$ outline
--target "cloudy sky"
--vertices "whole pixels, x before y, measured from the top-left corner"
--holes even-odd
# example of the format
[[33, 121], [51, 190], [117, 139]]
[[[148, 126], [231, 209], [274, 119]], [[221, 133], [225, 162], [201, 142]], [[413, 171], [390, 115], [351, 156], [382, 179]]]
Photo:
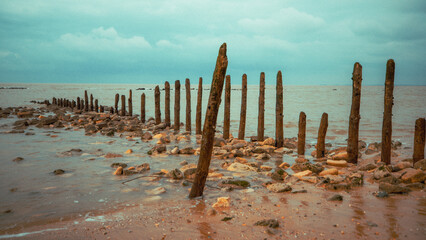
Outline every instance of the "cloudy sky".
[[363, 1], [330, 0], [326, 1], [276, 0], [230, 0], [222, 1], [174, 0], [82, 1], [78, 0], [62, 1], [34, 0], [30, 1], [12, 0], [0, 0], [0, 82], [67, 82], [90, 83], [159, 83], [188, 78], [195, 82], [200, 76], [210, 83], [219, 46], [224, 42], [228, 43], [228, 72], [235, 83], [240, 83], [242, 74], [247, 73], [249, 84], [257, 84], [261, 71], [265, 72], [267, 84], [273, 84], [278, 70], [282, 70], [284, 84], [305, 85], [350, 85], [353, 65], [357, 61], [363, 65], [364, 85], [380, 85], [384, 84], [386, 60], [393, 58], [396, 63], [396, 85], [426, 85], [426, 1], [375, 0]]

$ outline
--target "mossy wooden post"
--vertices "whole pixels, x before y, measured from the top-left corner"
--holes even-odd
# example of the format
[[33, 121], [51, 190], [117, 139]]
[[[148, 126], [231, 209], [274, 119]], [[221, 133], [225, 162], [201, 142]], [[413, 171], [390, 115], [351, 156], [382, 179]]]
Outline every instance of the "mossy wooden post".
[[165, 123], [167, 127], [170, 127], [171, 123], [170, 116], [170, 85], [168, 81], [166, 81], [165, 84]]
[[220, 106], [222, 90], [228, 62], [226, 54], [226, 44], [224, 43], [220, 48], [213, 76], [208, 104], [203, 128], [201, 144], [201, 150], [196, 172], [196, 174], [189, 196], [191, 198], [202, 196], [210, 164], [213, 147], [215, 131], [219, 106]]
[[115, 108], [115, 113], [118, 114], [119, 113], [118, 109], [119, 99], [120, 97], [118, 93], [115, 95], [115, 106], [114, 104]]
[[157, 124], [157, 125], [161, 123], [161, 117], [160, 100], [160, 92], [158, 84], [155, 88], [155, 124]]
[[197, 98], [196, 115], [196, 134], [202, 134], [201, 126], [202, 116], [202, 90], [203, 92], [202, 85], [202, 79], [200, 76], [199, 81]]
[[122, 108], [121, 111], [121, 116], [126, 116], [126, 100], [125, 95], [121, 95]]
[[240, 121], [239, 126], [238, 139], [243, 140], [244, 140], [245, 134], [246, 115], [247, 103], [247, 75], [245, 74], [243, 74], [242, 79], [242, 85], [241, 102]]
[[85, 103], [84, 107], [84, 111], [88, 112], [89, 110], [89, 102], [87, 90], [85, 90], [85, 97], [84, 95], [85, 100], [84, 98]]
[[351, 163], [357, 164], [358, 158], [358, 145], [359, 133], [360, 111], [361, 90], [362, 76], [362, 67], [357, 61], [354, 65], [353, 74], [352, 81], [353, 79], [352, 100], [351, 111], [349, 120], [348, 141], [347, 149], [348, 157], [348, 162]]
[[95, 104], [94, 108], [95, 112], [99, 112], [98, 99], [95, 99]]
[[382, 142], [381, 161], [388, 165], [391, 163], [391, 151], [392, 129], [392, 115], [393, 97], [394, 81], [395, 65], [394, 60], [390, 59], [387, 61], [386, 74], [385, 86], [384, 105], [384, 110], [382, 130]]
[[277, 148], [279, 148], [283, 147], [284, 143], [283, 124], [283, 92], [282, 75], [281, 71], [278, 71], [277, 75], [276, 92], [276, 125], [275, 140], [275, 144]]
[[180, 127], [180, 82], [181, 81], [177, 80], [175, 82], [175, 95], [174, 112], [174, 129], [175, 131], [179, 131]]
[[328, 114], [323, 112], [320, 125], [318, 132], [317, 147], [317, 152], [316, 156], [317, 158], [321, 158], [325, 156], [325, 139], [328, 126]]
[[128, 103], [129, 107], [128, 105], [129, 111], [129, 116], [132, 116], [133, 114], [132, 99], [132, 90], [129, 90], [129, 94]]
[[190, 81], [187, 77], [185, 81], [186, 99], [186, 126], [185, 124], [186, 130], [187, 132], [191, 133], [191, 96]]
[[142, 93], [141, 96], [141, 122], [144, 123], [145, 123], [146, 119], [145, 118], [145, 93]]
[[80, 106], [81, 101], [80, 103], [80, 97], [77, 97], [77, 109], [80, 110], [81, 110], [81, 104]]
[[92, 94], [90, 94], [90, 111], [94, 111], [94, 102], [93, 101], [94, 99]]
[[416, 120], [415, 125], [414, 145], [413, 154], [413, 164], [420, 160], [424, 159], [425, 157], [424, 153], [425, 149], [425, 118], [420, 118]]
[[306, 130], [306, 114], [302, 111], [299, 116], [298, 135], [298, 142], [297, 149], [298, 155], [305, 155], [305, 148]]
[[229, 139], [230, 135], [230, 112], [231, 92], [231, 80], [230, 75], [226, 75], [225, 86], [225, 98], [224, 103], [225, 101], [224, 108], [224, 114], [223, 133], [223, 137], [225, 140]]
[[259, 96], [258, 116], [258, 122], [257, 141], [263, 141], [264, 139], [264, 113], [265, 93], [265, 74], [263, 71], [260, 76]]

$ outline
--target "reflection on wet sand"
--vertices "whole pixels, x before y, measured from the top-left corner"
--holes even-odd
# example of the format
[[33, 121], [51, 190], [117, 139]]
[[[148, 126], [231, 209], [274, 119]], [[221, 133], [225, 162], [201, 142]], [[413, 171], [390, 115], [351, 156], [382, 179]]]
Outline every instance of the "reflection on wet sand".
[[388, 232], [390, 235], [389, 237], [392, 239], [399, 239], [399, 235], [397, 232], [399, 227], [398, 222], [398, 221], [395, 217], [394, 213], [397, 209], [395, 200], [394, 198], [390, 198], [386, 200], [385, 209], [385, 213], [384, 215], [386, 219], [388, 228]]

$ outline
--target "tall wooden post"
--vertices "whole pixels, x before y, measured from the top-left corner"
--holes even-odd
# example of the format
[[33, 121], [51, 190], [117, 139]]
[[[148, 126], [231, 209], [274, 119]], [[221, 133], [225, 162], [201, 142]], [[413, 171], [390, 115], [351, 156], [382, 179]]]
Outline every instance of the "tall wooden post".
[[94, 108], [95, 112], [99, 112], [98, 103], [98, 99], [95, 99], [95, 105], [94, 107], [95, 109]]
[[141, 96], [141, 122], [144, 123], [145, 123], [146, 119], [145, 118], [145, 93], [142, 93]]
[[133, 114], [132, 99], [132, 90], [129, 90], [129, 96], [128, 100], [129, 110], [129, 116], [132, 116]]
[[90, 111], [94, 111], [94, 105], [93, 101], [94, 99], [92, 94], [90, 94]]
[[81, 104], [80, 106], [81, 101], [80, 103], [80, 97], [77, 97], [77, 109], [80, 110], [81, 110]]
[[190, 81], [187, 77], [185, 82], [186, 98], [186, 131], [190, 133], [191, 133], [191, 96]]
[[202, 85], [202, 79], [200, 76], [199, 81], [197, 98], [196, 115], [196, 134], [202, 134], [201, 126], [202, 116], [202, 90], [203, 92]]
[[158, 84], [155, 88], [155, 124], [160, 124], [161, 122], [161, 117], [160, 100], [160, 92]]
[[381, 161], [388, 165], [391, 163], [391, 150], [392, 128], [392, 116], [393, 96], [394, 82], [395, 64], [393, 60], [389, 59], [387, 62], [386, 74], [385, 87], [384, 106], [384, 110], [382, 130], [382, 142]]
[[283, 147], [284, 143], [283, 124], [283, 92], [282, 75], [281, 71], [278, 71], [277, 75], [276, 94], [276, 130], [275, 135], [276, 141], [275, 139], [275, 144], [277, 148]]
[[321, 158], [325, 156], [325, 139], [328, 126], [328, 115], [327, 113], [323, 113], [321, 120], [320, 126], [318, 131], [317, 148], [317, 158]]
[[81, 110], [84, 110], [85, 106], [84, 101], [83, 99], [80, 100], [81, 102], [80, 106], [81, 104]]
[[228, 63], [226, 52], [226, 45], [225, 43], [220, 47], [212, 82], [208, 105], [206, 113], [201, 142], [201, 150], [196, 172], [196, 175], [188, 198], [193, 198], [204, 195], [203, 194], [205, 183], [208, 173], [213, 147], [215, 131], [217, 119], [217, 115], [221, 100], [221, 95], [222, 93], [224, 80]]
[[297, 149], [298, 155], [305, 155], [305, 148], [306, 130], [306, 114], [302, 111], [301, 113], [300, 111], [299, 120], [298, 138], [298, 142]]
[[352, 103], [350, 116], [349, 120], [348, 141], [347, 149], [348, 157], [348, 162], [356, 164], [358, 159], [358, 139], [359, 133], [360, 111], [361, 90], [362, 76], [362, 67], [357, 61], [354, 65], [353, 74], [352, 81], [353, 79]]
[[100, 110], [99, 108], [100, 113], [104, 113], [104, 106], [102, 105], [100, 105]]
[[126, 116], [126, 100], [125, 95], [121, 95], [122, 107], [121, 112], [121, 116]]
[[165, 84], [165, 123], [167, 127], [170, 127], [171, 123], [170, 116], [170, 85], [168, 81], [166, 81]]
[[175, 82], [175, 95], [174, 112], [174, 129], [175, 131], [179, 131], [180, 127], [180, 82], [181, 81], [177, 80]]
[[264, 139], [264, 113], [265, 93], [265, 74], [263, 71], [260, 76], [259, 96], [258, 116], [258, 128], [257, 141], [263, 141]]
[[85, 90], [85, 98], [84, 96], [85, 100], [84, 111], [88, 112], [89, 110], [89, 102], [87, 90]]
[[119, 113], [118, 108], [119, 99], [120, 97], [118, 93], [115, 95], [115, 106], [114, 104], [115, 108], [115, 113], [118, 114]]
[[425, 149], [425, 118], [420, 118], [416, 120], [415, 125], [414, 145], [413, 154], [413, 164], [420, 160], [424, 159], [425, 157], [424, 153]]
[[239, 128], [238, 139], [243, 140], [244, 140], [245, 134], [246, 115], [247, 101], [247, 75], [245, 74], [244, 73], [242, 77], [242, 81], [241, 106], [240, 119]]
[[226, 139], [224, 140], [229, 139], [230, 133], [230, 111], [231, 91], [231, 80], [230, 75], [226, 75], [225, 86], [225, 95], [224, 114], [224, 119], [223, 134], [223, 138]]

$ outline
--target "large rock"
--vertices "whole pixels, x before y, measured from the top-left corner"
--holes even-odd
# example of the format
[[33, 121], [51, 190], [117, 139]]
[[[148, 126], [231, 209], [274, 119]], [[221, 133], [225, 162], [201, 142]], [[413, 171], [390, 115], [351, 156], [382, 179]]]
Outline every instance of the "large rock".
[[398, 171], [408, 168], [412, 168], [413, 164], [412, 166], [412, 163], [403, 161], [404, 162], [400, 162], [395, 165], [394, 165], [392, 170], [394, 171]]
[[278, 193], [283, 192], [287, 192], [292, 190], [291, 186], [284, 183], [275, 183], [267, 185], [267, 189], [272, 192]]
[[324, 170], [318, 174], [320, 175], [318, 176], [333, 175], [338, 175], [338, 170], [336, 168], [333, 168]]
[[374, 163], [370, 163], [363, 165], [359, 167], [359, 170], [363, 171], [367, 171], [377, 168], [377, 165], [373, 164]]
[[336, 154], [331, 158], [334, 160], [347, 160], [348, 158], [348, 153], [345, 151], [341, 152], [340, 152]]
[[374, 179], [378, 180], [382, 178], [387, 177], [391, 175], [391, 173], [387, 167], [383, 166], [382, 166], [378, 168], [374, 171], [373, 176]]
[[414, 164], [414, 168], [417, 169], [426, 170], [426, 159], [423, 159], [418, 161]]
[[327, 160], [326, 164], [327, 162], [327, 166], [328, 165], [339, 167], [346, 167], [347, 165], [347, 161], [343, 160]]
[[246, 172], [250, 171], [257, 172], [257, 169], [253, 167], [244, 164], [238, 163], [233, 163], [226, 169], [229, 171], [242, 172]]
[[411, 190], [409, 188], [399, 185], [395, 185], [387, 183], [380, 183], [379, 186], [379, 190], [390, 194], [391, 193], [401, 194], [410, 192]]
[[408, 168], [403, 171], [406, 173], [401, 176], [401, 180], [405, 183], [409, 183], [424, 182], [426, 179], [426, 175], [423, 171], [419, 169]]
[[272, 138], [268, 138], [263, 141], [263, 145], [269, 145], [274, 146], [275, 144], [275, 140]]

